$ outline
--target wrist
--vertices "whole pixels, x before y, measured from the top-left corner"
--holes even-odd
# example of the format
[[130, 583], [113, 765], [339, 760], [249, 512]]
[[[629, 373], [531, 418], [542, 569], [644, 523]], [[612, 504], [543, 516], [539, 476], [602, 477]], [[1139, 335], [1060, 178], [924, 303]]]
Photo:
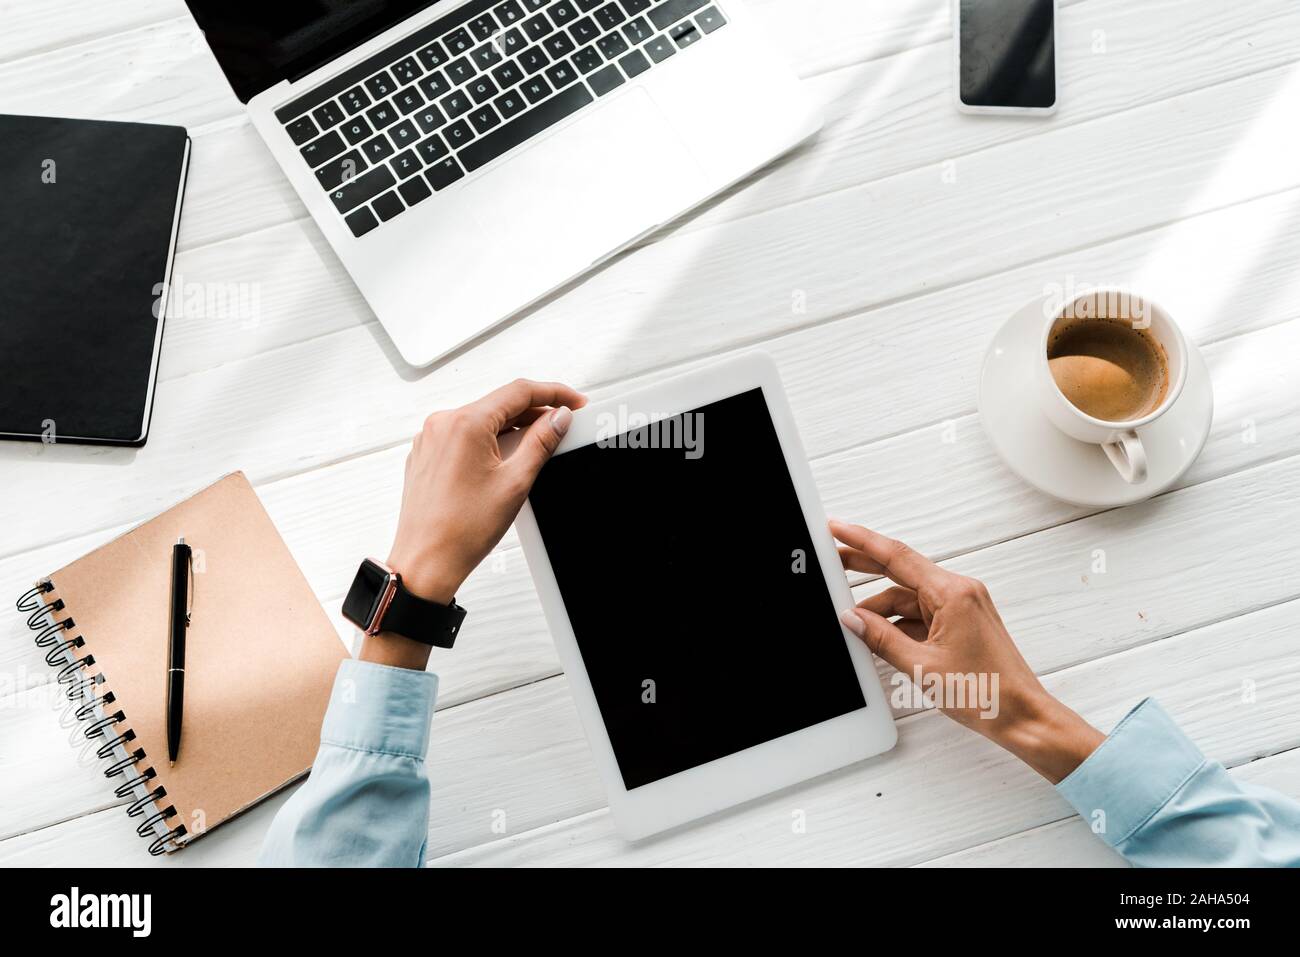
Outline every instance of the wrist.
[[989, 737], [1054, 784], [1058, 783], [1075, 770], [1105, 740], [1105, 736], [1076, 713], [1044, 690], [1040, 690], [1012, 709], [1010, 719]]
[[407, 558], [404, 554], [394, 550], [387, 560], [387, 565], [401, 576], [402, 585], [412, 594], [422, 599], [444, 605], [450, 604], [466, 576], [455, 571], [445, 562], [435, 558], [423, 561]]

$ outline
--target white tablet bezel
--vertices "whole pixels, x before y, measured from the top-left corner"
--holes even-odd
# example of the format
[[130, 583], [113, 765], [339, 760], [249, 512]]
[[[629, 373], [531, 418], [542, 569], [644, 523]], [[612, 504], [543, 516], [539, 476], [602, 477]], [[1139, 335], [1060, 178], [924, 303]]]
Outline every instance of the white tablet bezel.
[[[841, 628], [867, 707], [631, 790], [626, 789], [531, 506], [526, 503], [517, 520], [518, 534], [564, 669], [620, 834], [630, 841], [648, 836], [889, 750], [897, 740], [896, 728], [870, 652], [858, 638]], [[609, 415], [624, 423], [628, 411], [649, 413], [653, 419], [675, 415], [761, 387], [816, 551], [807, 571], [823, 573], [837, 611], [852, 606], [853, 600], [775, 364], [763, 353], [752, 353], [627, 394], [595, 403], [577, 412], [556, 456], [609, 437]], [[739, 628], [762, 627], [761, 601], [737, 604]], [[773, 661], [771, 686], [755, 693], [782, 696], [781, 662]]]

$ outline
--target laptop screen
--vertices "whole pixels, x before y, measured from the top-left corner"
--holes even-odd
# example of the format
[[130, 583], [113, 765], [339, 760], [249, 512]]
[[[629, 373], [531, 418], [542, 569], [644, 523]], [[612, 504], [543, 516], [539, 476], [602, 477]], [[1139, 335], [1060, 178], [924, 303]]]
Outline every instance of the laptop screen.
[[416, 12], [433, 5], [433, 0], [220, 0], [186, 0], [237, 97], [243, 102], [283, 80], [300, 77], [372, 38]]

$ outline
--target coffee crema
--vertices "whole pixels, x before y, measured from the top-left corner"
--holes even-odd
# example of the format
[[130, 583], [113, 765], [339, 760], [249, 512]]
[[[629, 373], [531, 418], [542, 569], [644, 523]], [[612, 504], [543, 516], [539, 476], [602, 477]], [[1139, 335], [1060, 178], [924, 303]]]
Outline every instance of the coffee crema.
[[1127, 321], [1107, 318], [1059, 319], [1049, 336], [1047, 350], [1050, 371], [1060, 391], [1074, 406], [1087, 415], [1109, 422], [1132, 421], [1153, 412], [1163, 403], [1169, 387], [1168, 359], [1164, 349], [1148, 329], [1135, 327]]

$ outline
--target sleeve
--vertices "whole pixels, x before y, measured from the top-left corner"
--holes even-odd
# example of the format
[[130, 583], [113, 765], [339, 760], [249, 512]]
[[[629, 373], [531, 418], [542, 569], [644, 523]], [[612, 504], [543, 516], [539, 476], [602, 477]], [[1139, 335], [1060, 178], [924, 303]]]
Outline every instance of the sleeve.
[[1208, 761], [1153, 698], [1145, 700], [1126, 715], [1100, 747], [1057, 787], [1098, 836], [1135, 866], [1193, 867], [1216, 866], [1300, 866], [1300, 802], [1282, 794], [1235, 780], [1220, 763]]
[[429, 784], [424, 765], [438, 682], [435, 674], [346, 659], [340, 666], [322, 727], [321, 744], [308, 779], [278, 812], [265, 839], [259, 863], [267, 866], [422, 866], [428, 827]]

